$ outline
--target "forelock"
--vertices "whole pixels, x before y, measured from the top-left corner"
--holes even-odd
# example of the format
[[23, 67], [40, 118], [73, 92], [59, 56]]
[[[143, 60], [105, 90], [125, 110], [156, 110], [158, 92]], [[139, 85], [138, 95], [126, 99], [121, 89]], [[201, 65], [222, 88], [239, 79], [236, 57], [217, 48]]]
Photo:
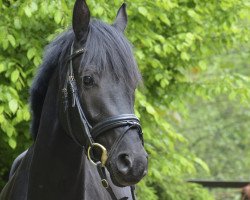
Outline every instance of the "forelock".
[[111, 73], [114, 78], [124, 81], [129, 84], [129, 87], [134, 88], [141, 80], [141, 76], [138, 69], [137, 64], [133, 55], [132, 47], [128, 40], [125, 37], [123, 33], [112, 26], [102, 22], [98, 20], [92, 20], [89, 27], [89, 32], [85, 47], [87, 51], [85, 55], [82, 60], [81, 66], [85, 67], [88, 66], [94, 66], [99, 73], [103, 73], [107, 72]]

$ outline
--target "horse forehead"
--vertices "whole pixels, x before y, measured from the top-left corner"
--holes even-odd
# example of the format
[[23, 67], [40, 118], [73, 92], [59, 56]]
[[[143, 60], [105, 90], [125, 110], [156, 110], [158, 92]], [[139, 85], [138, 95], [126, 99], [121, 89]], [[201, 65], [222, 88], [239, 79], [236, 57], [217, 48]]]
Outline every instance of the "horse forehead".
[[92, 76], [97, 79], [96, 81], [100, 83], [98, 84], [103, 84], [109, 86], [120, 87], [124, 86], [127, 87], [130, 82], [134, 81], [129, 79], [132, 78], [128, 76], [129, 70], [130, 69], [126, 69], [126, 66], [122, 66], [112, 65], [112, 62], [108, 62], [102, 66], [100, 64], [96, 64], [94, 60], [92, 62], [88, 63], [85, 62], [85, 58], [83, 57], [80, 64], [79, 71], [79, 75], [81, 79], [85, 76]]

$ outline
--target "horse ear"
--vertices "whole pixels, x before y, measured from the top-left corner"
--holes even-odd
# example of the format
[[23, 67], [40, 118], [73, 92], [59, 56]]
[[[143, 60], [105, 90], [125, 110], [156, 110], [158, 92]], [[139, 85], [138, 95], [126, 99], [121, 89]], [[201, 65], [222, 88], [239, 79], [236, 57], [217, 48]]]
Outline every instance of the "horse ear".
[[128, 22], [127, 18], [126, 5], [124, 2], [121, 7], [119, 9], [117, 13], [116, 19], [113, 25], [115, 27], [119, 30], [123, 32], [124, 32], [125, 29], [127, 25], [127, 20]]
[[73, 23], [72, 21], [73, 29], [76, 38], [79, 42], [87, 39], [88, 30], [90, 19], [90, 12], [85, 0], [76, 0], [74, 7], [73, 14]]

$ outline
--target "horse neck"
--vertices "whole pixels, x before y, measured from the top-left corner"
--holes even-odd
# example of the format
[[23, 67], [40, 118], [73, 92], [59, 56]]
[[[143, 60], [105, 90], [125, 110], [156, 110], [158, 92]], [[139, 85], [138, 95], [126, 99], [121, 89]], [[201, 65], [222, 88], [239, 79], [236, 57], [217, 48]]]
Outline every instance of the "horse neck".
[[38, 200], [43, 199], [81, 199], [83, 182], [83, 153], [82, 148], [76, 145], [67, 135], [60, 123], [58, 115], [59, 103], [59, 95], [61, 95], [58, 84], [58, 79], [55, 74], [50, 81], [43, 108], [37, 137], [34, 146], [34, 151], [30, 171], [28, 199], [34, 199]]

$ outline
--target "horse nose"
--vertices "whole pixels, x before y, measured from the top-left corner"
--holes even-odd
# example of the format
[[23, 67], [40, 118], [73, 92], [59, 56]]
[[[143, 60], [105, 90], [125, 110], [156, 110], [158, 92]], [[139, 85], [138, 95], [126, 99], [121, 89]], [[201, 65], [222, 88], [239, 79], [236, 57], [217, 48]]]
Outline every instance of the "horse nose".
[[132, 167], [132, 161], [131, 157], [127, 154], [125, 153], [121, 153], [123, 154], [118, 155], [117, 168], [120, 173], [124, 175], [127, 175], [130, 170]]
[[146, 175], [147, 173], [147, 156], [143, 155], [132, 155], [124, 153], [123, 153], [119, 155], [118, 154], [118, 158], [117, 167], [118, 171], [125, 176], [134, 177], [132, 178], [140, 179]]

